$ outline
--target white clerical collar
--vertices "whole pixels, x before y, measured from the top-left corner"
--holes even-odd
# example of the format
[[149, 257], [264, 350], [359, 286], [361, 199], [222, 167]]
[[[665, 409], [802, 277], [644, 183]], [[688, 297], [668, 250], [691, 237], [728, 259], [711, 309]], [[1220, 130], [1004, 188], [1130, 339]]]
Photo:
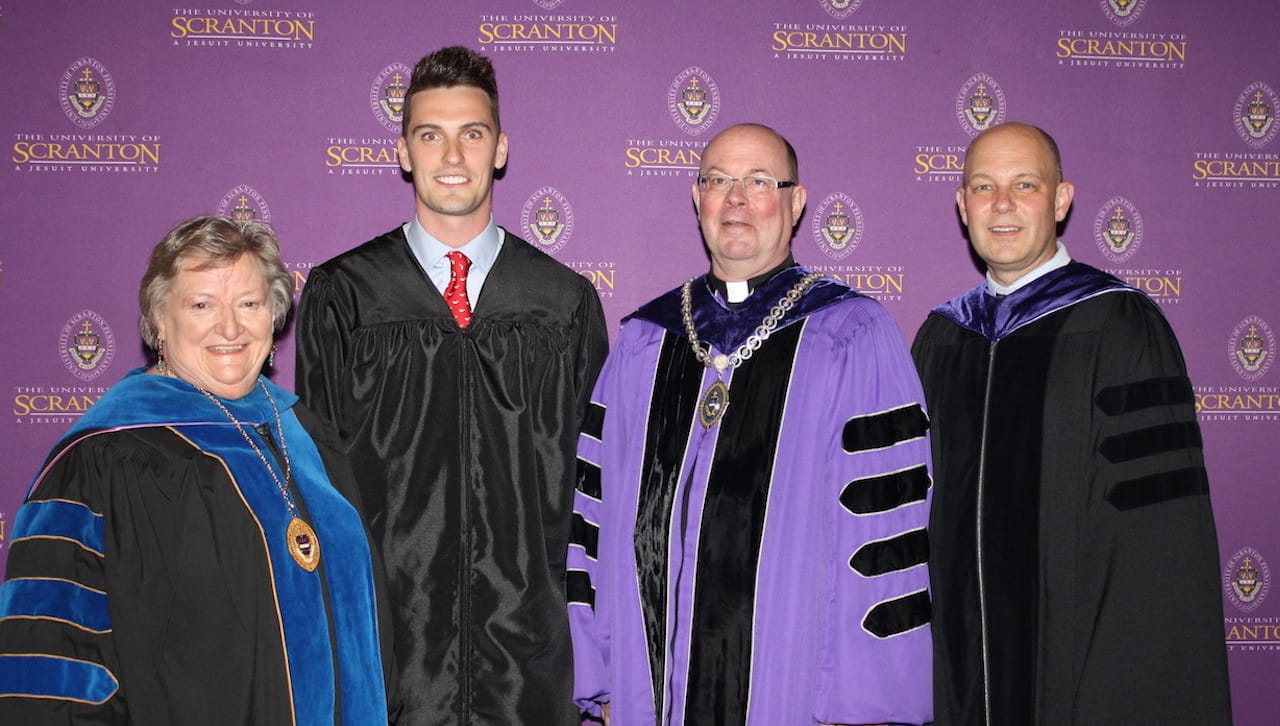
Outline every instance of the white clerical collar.
[[760, 286], [780, 272], [796, 265], [794, 257], [789, 253], [786, 258], [776, 266], [747, 280], [739, 281], [725, 281], [720, 279], [713, 270], [708, 273], [708, 283], [714, 293], [730, 306], [734, 306], [743, 302]]
[[485, 228], [474, 238], [458, 248], [451, 247], [438, 240], [425, 229], [415, 215], [405, 226], [404, 230], [409, 246], [425, 269], [430, 269], [450, 252], [456, 250], [461, 251], [470, 259], [472, 268], [486, 271], [491, 268], [501, 248], [504, 237], [502, 229], [496, 226], [491, 215]]
[[748, 297], [751, 291], [751, 287], [749, 281], [727, 281], [724, 283], [726, 288], [726, 302], [733, 304], [740, 303]]
[[1055, 254], [1048, 260], [1016, 280], [1011, 285], [1005, 286], [995, 281], [988, 269], [986, 279], [988, 289], [992, 294], [1002, 297], [1011, 294], [1052, 271], [1065, 266], [1070, 263], [1071, 259], [1065, 247], [1061, 242], [1057, 241], [1057, 248]]

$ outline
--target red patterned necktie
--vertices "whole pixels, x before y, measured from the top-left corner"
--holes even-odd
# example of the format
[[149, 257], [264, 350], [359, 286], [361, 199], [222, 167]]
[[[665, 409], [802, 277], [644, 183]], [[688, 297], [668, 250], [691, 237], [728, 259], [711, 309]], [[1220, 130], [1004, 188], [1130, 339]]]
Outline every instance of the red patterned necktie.
[[451, 277], [443, 295], [445, 301], [458, 325], [462, 328], [468, 327], [472, 317], [472, 312], [467, 293], [467, 274], [472, 261], [459, 251], [453, 251], [446, 254], [451, 263]]

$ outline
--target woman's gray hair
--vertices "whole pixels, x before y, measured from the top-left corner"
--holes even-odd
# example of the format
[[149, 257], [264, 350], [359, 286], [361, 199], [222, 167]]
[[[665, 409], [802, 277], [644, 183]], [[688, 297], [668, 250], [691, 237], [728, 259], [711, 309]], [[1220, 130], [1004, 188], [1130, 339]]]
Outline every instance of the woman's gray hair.
[[238, 221], [220, 216], [200, 216], [182, 222], [170, 231], [152, 251], [147, 269], [142, 278], [139, 291], [140, 327], [142, 338], [149, 347], [156, 348], [159, 342], [152, 316], [163, 304], [184, 259], [191, 254], [208, 258], [202, 269], [230, 266], [242, 255], [249, 254], [256, 259], [267, 282], [274, 327], [277, 332], [282, 328], [292, 305], [294, 282], [281, 260], [278, 241], [270, 227], [258, 221]]

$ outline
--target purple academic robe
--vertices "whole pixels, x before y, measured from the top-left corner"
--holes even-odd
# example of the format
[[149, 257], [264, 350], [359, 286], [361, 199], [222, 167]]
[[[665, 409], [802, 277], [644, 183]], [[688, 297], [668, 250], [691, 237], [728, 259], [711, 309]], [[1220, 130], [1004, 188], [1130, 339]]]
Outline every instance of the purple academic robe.
[[[928, 424], [917, 377], [899, 330], [879, 304], [839, 283], [824, 279], [811, 288], [752, 357], [722, 375], [730, 390], [724, 415], [707, 427], [698, 412], [717, 372], [696, 361], [681, 321], [679, 289], [662, 296], [627, 319], [599, 380], [579, 444], [579, 472], [568, 579], [578, 705], [593, 714], [610, 701], [613, 724], [704, 724], [921, 723], [931, 719], [931, 665], [926, 525], [930, 492]], [[693, 283], [693, 315], [699, 337], [717, 353], [734, 351], [807, 269], [793, 267], [779, 273], [731, 310], [699, 279]]]

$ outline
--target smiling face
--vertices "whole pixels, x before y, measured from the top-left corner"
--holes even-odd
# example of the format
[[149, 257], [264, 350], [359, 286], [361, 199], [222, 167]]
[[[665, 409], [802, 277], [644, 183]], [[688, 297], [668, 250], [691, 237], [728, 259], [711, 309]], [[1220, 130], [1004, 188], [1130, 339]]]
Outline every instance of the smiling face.
[[1056, 224], [1065, 218], [1074, 194], [1073, 184], [1060, 180], [1054, 156], [1044, 138], [1032, 128], [1016, 125], [995, 127], [979, 136], [971, 146], [965, 160], [965, 181], [956, 193], [956, 200], [975, 252], [986, 262], [993, 279], [1001, 285], [1009, 285], [1053, 256], [1056, 251]]
[[[724, 281], [746, 281], [783, 263], [789, 253], [791, 233], [805, 205], [806, 193], [802, 186], [770, 190], [764, 194], [748, 197], [739, 182], [732, 184], [727, 192], [710, 190], [703, 193], [695, 181], [692, 191], [703, 235], [712, 258], [712, 272]], [[776, 132], [757, 126], [736, 126], [721, 132], [704, 149], [699, 175], [720, 174], [734, 178], [761, 175], [784, 181], [794, 180], [786, 147]]]
[[238, 399], [252, 391], [272, 344], [273, 318], [267, 282], [256, 259], [248, 254], [242, 254], [232, 264], [219, 267], [205, 267], [208, 257], [194, 254], [180, 259], [180, 270], [172, 279], [163, 303], [154, 313], [153, 323], [159, 338], [163, 341], [166, 366], [177, 377], [223, 398]]
[[417, 218], [427, 231], [448, 245], [460, 246], [476, 236], [488, 224], [491, 214], [493, 177], [495, 170], [506, 165], [508, 137], [497, 129], [489, 98], [483, 90], [470, 86], [452, 86], [427, 89], [414, 93], [406, 110], [408, 132], [396, 142], [401, 168], [412, 176], [416, 199]]

